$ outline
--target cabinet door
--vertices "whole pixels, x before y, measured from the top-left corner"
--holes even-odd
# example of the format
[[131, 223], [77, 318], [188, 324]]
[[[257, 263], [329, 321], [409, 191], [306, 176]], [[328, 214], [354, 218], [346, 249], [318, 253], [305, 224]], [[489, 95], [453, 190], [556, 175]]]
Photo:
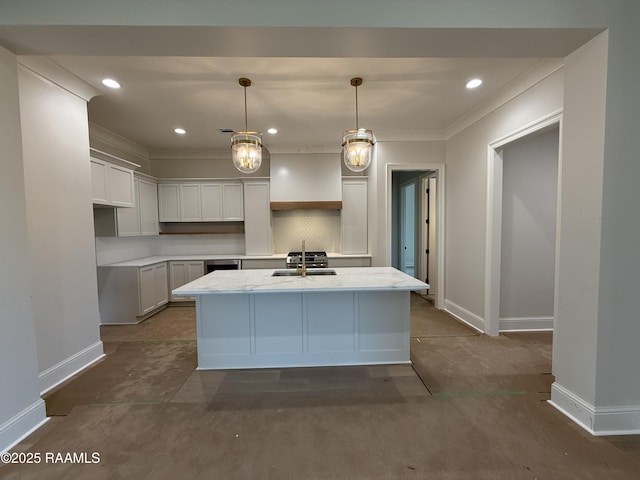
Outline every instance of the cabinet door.
[[168, 264], [164, 263], [154, 265], [153, 282], [154, 280], [154, 290], [155, 306], [157, 307], [166, 304], [168, 301], [168, 286], [167, 265]]
[[[116, 208], [117, 222], [117, 235], [121, 237], [130, 236], [140, 236], [139, 203], [137, 202], [136, 206], [131, 208]], [[137, 178], [134, 182], [134, 193], [136, 197], [138, 196], [139, 184]]]
[[158, 184], [158, 191], [159, 217], [159, 222], [176, 222], [180, 221], [180, 193], [179, 184]]
[[210, 184], [201, 184], [200, 188], [201, 200], [201, 217], [203, 221], [222, 221], [222, 207], [223, 203], [222, 196], [222, 185], [219, 183], [212, 183]]
[[139, 315], [143, 315], [153, 310], [157, 305], [155, 291], [155, 265], [144, 267], [139, 268], [139, 296], [140, 304]]
[[201, 203], [200, 184], [180, 184], [180, 221], [201, 221]]
[[[170, 262], [169, 266], [170, 288], [172, 290], [186, 284], [204, 275], [204, 261], [193, 261], [191, 262]], [[194, 297], [179, 296], [171, 295], [171, 300], [176, 302], [183, 301], [194, 300]]]
[[259, 181], [261, 182], [246, 182], [244, 185], [244, 197], [245, 213], [244, 217], [245, 233], [245, 251], [247, 255], [272, 255], [272, 235], [270, 203], [269, 182]]
[[[177, 288], [187, 283], [188, 283], [187, 262], [169, 262], [169, 270], [170, 290]], [[184, 301], [189, 299], [187, 297], [177, 296], [171, 295], [171, 301]]]
[[241, 183], [222, 183], [223, 197], [222, 203], [223, 207], [223, 214], [222, 216], [224, 221], [242, 221], [244, 217], [243, 187]]
[[105, 162], [92, 158], [90, 159], [91, 165], [92, 193], [93, 204], [94, 203], [102, 204], [107, 203], [107, 167]]
[[134, 191], [133, 171], [129, 169], [115, 165], [108, 165], [107, 174], [107, 198], [109, 202], [115, 206], [124, 207], [131, 207], [135, 206]]
[[158, 235], [158, 201], [157, 184], [141, 180], [136, 180], [138, 191], [139, 231], [141, 235]]
[[188, 262], [187, 266], [188, 278], [188, 282], [198, 279], [204, 275], [204, 262], [200, 261], [196, 261], [194, 262]]
[[341, 219], [342, 241], [342, 253], [347, 254], [358, 254], [367, 253], [368, 249], [368, 236], [367, 232], [368, 228], [367, 189], [367, 183], [366, 179], [350, 180], [343, 180], [342, 187], [342, 203]]

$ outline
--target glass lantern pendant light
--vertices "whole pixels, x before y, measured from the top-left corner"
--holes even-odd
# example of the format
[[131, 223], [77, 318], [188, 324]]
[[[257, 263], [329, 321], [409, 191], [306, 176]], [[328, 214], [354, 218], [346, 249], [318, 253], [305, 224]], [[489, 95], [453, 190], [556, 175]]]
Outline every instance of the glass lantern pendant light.
[[357, 87], [361, 85], [364, 81], [359, 76], [351, 79], [350, 84], [356, 88], [355, 100], [356, 100], [356, 130], [347, 130], [343, 131], [342, 154], [346, 167], [355, 172], [361, 172], [368, 168], [371, 162], [373, 141], [373, 131], [359, 128], [358, 121], [358, 106]]
[[240, 78], [239, 83], [244, 89], [244, 104], [245, 130], [232, 133], [231, 139], [232, 157], [235, 166], [241, 173], [252, 173], [260, 168], [262, 160], [262, 144], [261, 142], [262, 136], [260, 132], [256, 132], [248, 131], [247, 122], [247, 111], [246, 88], [251, 86], [251, 80], [247, 78]]

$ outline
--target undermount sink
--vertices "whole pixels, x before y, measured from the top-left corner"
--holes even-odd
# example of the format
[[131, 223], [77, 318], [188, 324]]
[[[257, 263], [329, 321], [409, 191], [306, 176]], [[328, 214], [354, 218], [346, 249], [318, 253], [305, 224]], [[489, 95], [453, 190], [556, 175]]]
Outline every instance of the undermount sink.
[[[272, 274], [273, 277], [279, 277], [302, 276], [301, 272], [294, 269], [289, 269], [285, 270], [275, 270]], [[307, 276], [314, 276], [337, 275], [336, 271], [332, 269], [316, 269], [312, 270], [307, 270], [306, 273]]]

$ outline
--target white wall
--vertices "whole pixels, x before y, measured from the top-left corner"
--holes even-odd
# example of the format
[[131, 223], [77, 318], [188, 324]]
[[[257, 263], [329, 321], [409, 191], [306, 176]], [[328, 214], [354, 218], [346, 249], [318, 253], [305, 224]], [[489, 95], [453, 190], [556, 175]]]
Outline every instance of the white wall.
[[625, 11], [620, 11], [617, 20], [620, 28], [610, 31], [609, 40], [606, 109], [606, 126], [604, 146], [603, 192], [600, 264], [600, 287], [598, 307], [597, 379], [596, 405], [621, 406], [635, 405], [635, 430], [640, 434], [640, 368], [640, 350], [637, 343], [640, 338], [640, 296], [637, 288], [640, 283], [640, 255], [637, 248], [640, 243], [640, 199], [638, 184], [640, 177], [640, 134], [640, 98], [637, 81], [640, 76], [640, 56], [637, 49], [640, 44], [640, 2], [628, 0]]
[[245, 246], [244, 234], [206, 235], [169, 235], [134, 237], [96, 237], [96, 264], [101, 265], [156, 255], [195, 255], [199, 254], [222, 255], [244, 255]]
[[604, 120], [606, 74], [600, 67], [606, 62], [607, 54], [606, 35], [591, 42], [572, 54], [566, 60], [565, 75], [565, 105], [562, 138], [560, 212], [561, 220], [558, 259], [558, 305], [555, 332], [553, 372], [556, 376], [556, 383], [593, 405], [595, 398], [595, 379], [598, 316], [599, 260], [601, 221]]
[[22, 68], [19, 72], [19, 87], [29, 242], [33, 283], [32, 290], [32, 302], [36, 325], [36, 338], [41, 391], [47, 390], [78, 370], [102, 356], [103, 350], [99, 335], [99, 322], [89, 155], [88, 129], [86, 101]]
[[487, 194], [487, 165], [488, 145], [519, 130], [563, 108], [563, 75], [561, 70], [556, 72], [454, 136], [447, 141], [446, 166], [446, 206], [445, 229], [446, 245], [445, 272], [445, 300], [451, 310], [459, 316], [466, 316], [465, 320], [481, 328], [484, 321], [486, 208]]
[[0, 47], [0, 137], [2, 152], [0, 159], [0, 233], [0, 321], [0, 382], [2, 393], [0, 397], [0, 453], [9, 448], [46, 419], [44, 402], [40, 398], [39, 389], [34, 316], [31, 303], [31, 262], [29, 257], [21, 139], [16, 56]]
[[501, 266], [500, 313], [501, 322], [509, 318], [513, 324], [522, 323], [528, 319], [532, 325], [543, 319], [552, 319], [554, 314], [554, 292], [559, 141], [559, 130], [557, 127], [544, 133], [530, 135], [505, 146], [502, 153], [503, 166]]
[[389, 208], [392, 194], [388, 169], [405, 170], [409, 169], [424, 170], [432, 169], [435, 165], [443, 165], [446, 157], [444, 141], [385, 142], [380, 140], [376, 145], [376, 154], [371, 166], [364, 172], [369, 178], [368, 196], [369, 200], [369, 238], [373, 238], [371, 244], [372, 266], [391, 266], [392, 232], [392, 220]]
[[217, 153], [206, 154], [206, 153], [178, 156], [169, 153], [152, 155], [150, 175], [160, 178], [236, 178], [269, 177], [270, 167], [270, 161], [268, 152], [263, 151], [263, 159], [260, 168], [255, 172], [251, 174], [243, 174], [238, 171], [233, 164], [231, 157], [231, 150], [229, 149], [228, 155], [221, 155]]

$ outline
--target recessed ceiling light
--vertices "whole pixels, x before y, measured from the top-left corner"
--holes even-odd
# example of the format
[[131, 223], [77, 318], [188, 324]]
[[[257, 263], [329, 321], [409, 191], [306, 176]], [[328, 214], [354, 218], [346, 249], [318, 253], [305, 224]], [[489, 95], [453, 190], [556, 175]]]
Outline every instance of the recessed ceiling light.
[[481, 79], [477, 78], [475, 78], [467, 82], [466, 87], [468, 89], [474, 89], [478, 87], [483, 83]]
[[273, 134], [277, 134], [278, 132], [279, 131], [275, 128], [269, 128], [267, 131], [268, 133]]
[[182, 135], [186, 134], [186, 130], [182, 128], [175, 128], [174, 131], [177, 134]]
[[102, 80], [103, 85], [113, 89], [118, 89], [121, 87], [120, 83], [113, 79], [109, 78], [106, 78]]

